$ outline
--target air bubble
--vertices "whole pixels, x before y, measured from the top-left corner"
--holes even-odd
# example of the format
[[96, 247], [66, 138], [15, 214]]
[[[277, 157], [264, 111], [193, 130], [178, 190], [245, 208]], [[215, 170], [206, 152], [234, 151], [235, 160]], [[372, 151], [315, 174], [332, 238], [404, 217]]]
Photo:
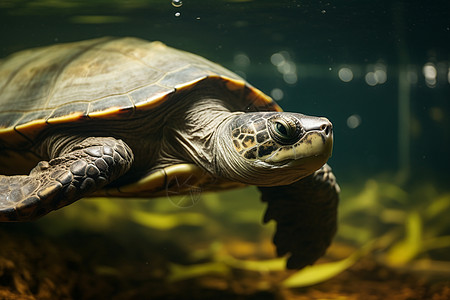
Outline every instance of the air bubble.
[[179, 17], [181, 15], [180, 12], [176, 12], [174, 15], [176, 16], [174, 17]]
[[338, 72], [338, 77], [344, 82], [350, 82], [353, 78], [353, 73], [351, 69], [346, 67], [342, 67]]
[[357, 114], [353, 114], [347, 118], [347, 125], [349, 128], [354, 129], [360, 126], [361, 124], [361, 117]]
[[183, 5], [182, 0], [172, 0], [172, 5], [175, 7], [181, 7]]
[[235, 64], [239, 67], [244, 68], [248, 67], [250, 64], [250, 58], [244, 53], [239, 53], [235, 55], [233, 59], [234, 64]]
[[271, 92], [271, 96], [274, 100], [279, 101], [283, 99], [284, 95], [283, 91], [282, 90], [278, 88], [274, 88]]
[[280, 66], [286, 62], [286, 60], [284, 56], [280, 53], [274, 53], [271, 57], [270, 59], [273, 65], [278, 66], [276, 67]]
[[298, 78], [296, 73], [286, 73], [288, 74], [283, 74], [283, 78], [285, 82], [289, 84], [293, 84], [297, 83]]
[[377, 76], [375, 72], [368, 72], [365, 76], [365, 80], [368, 85], [370, 86], [374, 86], [378, 84], [378, 81]]

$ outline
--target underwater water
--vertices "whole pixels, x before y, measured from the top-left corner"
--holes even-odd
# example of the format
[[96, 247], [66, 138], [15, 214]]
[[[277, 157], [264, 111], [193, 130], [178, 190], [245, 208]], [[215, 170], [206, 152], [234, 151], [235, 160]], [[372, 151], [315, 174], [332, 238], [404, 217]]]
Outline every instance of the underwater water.
[[196, 203], [183, 208], [174, 205], [174, 199], [85, 199], [33, 223], [0, 225], [0, 299], [168, 299], [315, 299], [319, 298], [366, 299], [447, 299], [450, 295], [450, 175], [450, 6], [447, 1], [352, 1], [146, 0], [110, 1], [2, 0], [0, 4], [0, 58], [27, 48], [107, 36], [134, 36], [149, 40], [159, 40], [171, 46], [201, 55], [230, 69], [273, 98], [285, 110], [326, 117], [334, 124], [334, 153], [329, 161], [342, 189], [338, 233], [326, 256], [304, 275], [284, 270], [284, 261], [276, 260], [271, 241], [274, 225], [260, 225], [265, 205], [259, 201], [259, 191], [252, 187], [234, 191], [198, 195]]

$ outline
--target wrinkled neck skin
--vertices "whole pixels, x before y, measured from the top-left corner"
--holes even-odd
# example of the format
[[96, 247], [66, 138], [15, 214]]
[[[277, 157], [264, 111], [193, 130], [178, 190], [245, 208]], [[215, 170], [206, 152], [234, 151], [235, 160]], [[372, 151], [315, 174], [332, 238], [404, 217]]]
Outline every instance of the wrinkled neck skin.
[[198, 165], [215, 176], [221, 176], [216, 173], [215, 155], [217, 139], [225, 130], [224, 125], [236, 115], [242, 114], [242, 112], [231, 112], [225, 105], [224, 101], [207, 98], [195, 101], [186, 111], [181, 111], [172, 115], [168, 121], [164, 129], [164, 137], [160, 155], [162, 158], [160, 165], [164, 166], [170, 164], [187, 161]]

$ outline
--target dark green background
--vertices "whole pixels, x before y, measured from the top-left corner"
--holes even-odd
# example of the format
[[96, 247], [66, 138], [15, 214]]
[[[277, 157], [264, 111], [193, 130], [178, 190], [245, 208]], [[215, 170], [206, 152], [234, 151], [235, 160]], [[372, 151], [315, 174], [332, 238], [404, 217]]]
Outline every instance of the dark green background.
[[[450, 5], [448, 1], [368, 1], [362, 0], [340, 1], [222, 1], [183, 0], [183, 6], [175, 8], [170, 0], [146, 1], [141, 0], [121, 1], [39, 1], [1, 0], [0, 5], [0, 57], [25, 48], [110, 35], [117, 36], [136, 36], [151, 40], [160, 40], [172, 46], [197, 53], [240, 73], [244, 72], [248, 81], [268, 94], [276, 87], [284, 91], [284, 98], [279, 103], [285, 110], [329, 117], [335, 126], [335, 148], [331, 163], [340, 180], [352, 180], [385, 172], [396, 172], [400, 169], [398, 146], [399, 135], [411, 135], [410, 152], [411, 180], [433, 179], [448, 182], [450, 130], [449, 113], [450, 91], [448, 78], [450, 55]], [[417, 83], [411, 84], [409, 115], [412, 121], [399, 134], [398, 103], [398, 77], [400, 68], [407, 68], [417, 73]], [[286, 50], [297, 65], [298, 82], [288, 85], [270, 61], [271, 54]], [[371, 87], [365, 83], [364, 76], [371, 66], [380, 62], [387, 66], [387, 82]], [[439, 67], [436, 87], [431, 88], [425, 84], [422, 68], [429, 61]], [[342, 66], [350, 66], [354, 71], [354, 80], [344, 84], [336, 74]], [[250, 58], [249, 68], [242, 68], [234, 63], [234, 56], [242, 52]], [[362, 124], [352, 130], [347, 125], [347, 118], [354, 114], [360, 115]], [[432, 117], [437, 111], [440, 118]], [[102, 19], [91, 16], [108, 16]]]

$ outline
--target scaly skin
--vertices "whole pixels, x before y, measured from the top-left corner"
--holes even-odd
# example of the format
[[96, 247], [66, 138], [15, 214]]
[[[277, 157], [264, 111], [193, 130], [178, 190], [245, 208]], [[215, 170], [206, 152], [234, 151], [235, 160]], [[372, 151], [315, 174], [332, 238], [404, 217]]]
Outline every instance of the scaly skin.
[[0, 176], [0, 189], [2, 193], [0, 197], [0, 221], [21, 221], [32, 220], [59, 208], [68, 205], [77, 200], [104, 186], [128, 171], [133, 161], [133, 155], [131, 150], [123, 141], [108, 137], [92, 137], [86, 139], [68, 152], [47, 162], [42, 160], [28, 175], [6, 176]]

